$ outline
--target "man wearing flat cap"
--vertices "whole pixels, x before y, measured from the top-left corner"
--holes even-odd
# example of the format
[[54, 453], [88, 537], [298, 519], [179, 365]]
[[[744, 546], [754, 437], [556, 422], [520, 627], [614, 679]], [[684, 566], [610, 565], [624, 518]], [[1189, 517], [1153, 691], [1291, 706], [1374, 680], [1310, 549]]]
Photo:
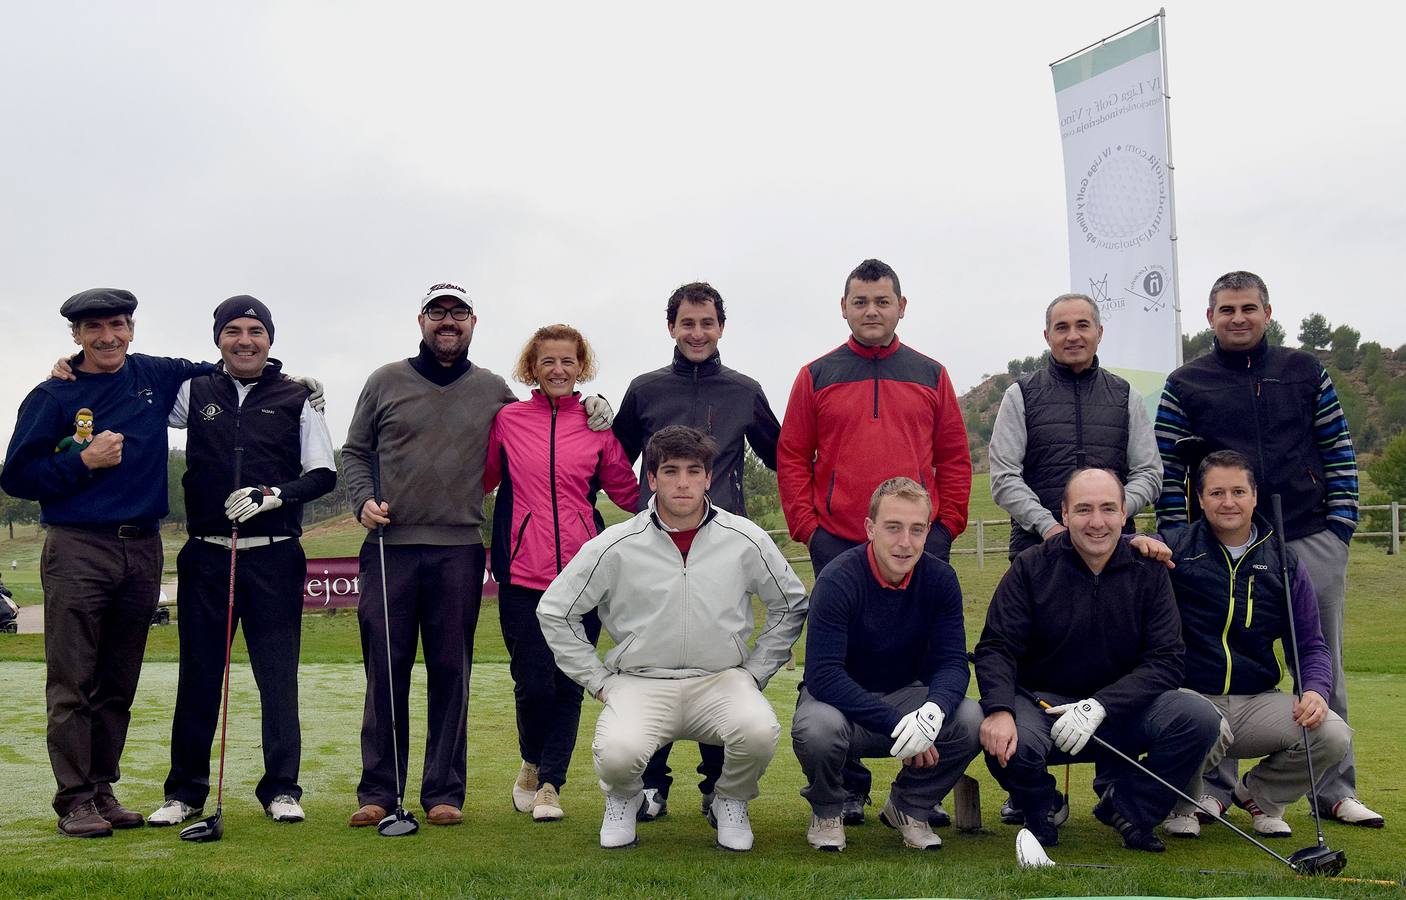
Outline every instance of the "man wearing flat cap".
[[[128, 291], [101, 287], [78, 293], [60, 307], [82, 352], [73, 359], [74, 379], [49, 379], [31, 391], [22, 404], [0, 477], [0, 489], [14, 496], [39, 501], [47, 534], [41, 560], [47, 670], [47, 743], [57, 788], [53, 803], [61, 834], [77, 837], [107, 836], [114, 829], [141, 826], [143, 816], [123, 807], [114, 793], [150, 621], [158, 600], [163, 556], [158, 524], [167, 513], [167, 418], [183, 382], [212, 368], [206, 364], [128, 353], [137, 299]], [[63, 441], [72, 436], [79, 410], [90, 410], [91, 442]]]
[[187, 430], [187, 471], [183, 477], [189, 538], [177, 557], [180, 669], [171, 741], [171, 767], [165, 783], [165, 802], [147, 819], [150, 825], [172, 826], [200, 813], [209, 794], [210, 752], [219, 711], [226, 643], [231, 553], [235, 556], [234, 627], [242, 626], [261, 700], [264, 773], [254, 790], [260, 804], [275, 822], [300, 822], [304, 818], [298, 781], [301, 753], [297, 676], [306, 560], [299, 541], [303, 504], [330, 492], [336, 479], [332, 442], [322, 414], [313, 408], [310, 388], [284, 375], [280, 361], [268, 357], [276, 329], [266, 304], [244, 294], [226, 299], [214, 311], [214, 338], [223, 359], [217, 370], [182, 383], [168, 423]]

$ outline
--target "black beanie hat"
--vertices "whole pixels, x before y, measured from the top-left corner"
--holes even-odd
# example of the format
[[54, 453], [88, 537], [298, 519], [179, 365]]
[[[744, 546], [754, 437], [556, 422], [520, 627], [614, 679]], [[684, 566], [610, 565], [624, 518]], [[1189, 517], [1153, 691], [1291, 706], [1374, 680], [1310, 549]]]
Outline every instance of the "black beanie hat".
[[214, 340], [218, 346], [220, 333], [229, 322], [239, 318], [255, 318], [263, 324], [268, 334], [271, 345], [274, 339], [274, 324], [268, 308], [256, 298], [246, 295], [238, 295], [224, 301], [214, 310]]

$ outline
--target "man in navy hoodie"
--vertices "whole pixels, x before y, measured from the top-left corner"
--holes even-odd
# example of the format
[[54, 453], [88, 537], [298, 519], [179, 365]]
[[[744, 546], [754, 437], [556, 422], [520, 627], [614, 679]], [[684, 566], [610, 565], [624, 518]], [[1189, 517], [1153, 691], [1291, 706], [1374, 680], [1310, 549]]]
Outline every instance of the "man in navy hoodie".
[[[158, 523], [167, 513], [167, 418], [183, 381], [212, 368], [184, 360], [128, 354], [137, 299], [127, 290], [97, 288], [74, 295], [60, 307], [82, 352], [74, 359], [75, 380], [47, 380], [31, 391], [21, 406], [0, 482], [5, 493], [39, 502], [47, 534], [41, 562], [45, 620], [47, 743], [58, 790], [53, 801], [61, 834], [77, 837], [107, 837], [114, 828], [139, 827], [144, 817], [123, 807], [113, 794], [151, 618], [158, 601], [163, 555]], [[79, 410], [89, 411], [82, 440], [72, 440]]]

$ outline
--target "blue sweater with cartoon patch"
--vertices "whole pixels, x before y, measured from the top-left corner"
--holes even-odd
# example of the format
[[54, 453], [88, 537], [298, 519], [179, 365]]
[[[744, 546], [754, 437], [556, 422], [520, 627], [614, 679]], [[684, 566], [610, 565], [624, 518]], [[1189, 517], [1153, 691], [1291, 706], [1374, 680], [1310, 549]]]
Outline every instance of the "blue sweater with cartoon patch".
[[[153, 529], [168, 512], [167, 481], [168, 434], [166, 420], [184, 380], [214, 370], [210, 364], [130, 353], [118, 372], [93, 374], [76, 371], [80, 360], [74, 359], [76, 381], [47, 380], [32, 390], [22, 404], [0, 477], [0, 489], [13, 496], [40, 501], [42, 523], [49, 525], [96, 524], [131, 524]], [[93, 435], [106, 431], [123, 434], [122, 461], [117, 466], [90, 471], [82, 461], [79, 446], [57, 451], [62, 438], [73, 435], [75, 414], [84, 407], [93, 412]]]

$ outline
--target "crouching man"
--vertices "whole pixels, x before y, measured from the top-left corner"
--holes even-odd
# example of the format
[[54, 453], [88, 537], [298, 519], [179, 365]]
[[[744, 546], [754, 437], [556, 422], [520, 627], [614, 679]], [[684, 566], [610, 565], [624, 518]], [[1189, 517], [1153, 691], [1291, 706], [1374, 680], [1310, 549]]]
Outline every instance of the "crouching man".
[[[598, 719], [592, 747], [595, 769], [607, 801], [599, 839], [603, 848], [634, 845], [637, 813], [643, 800], [642, 772], [657, 748], [681, 738], [724, 747], [724, 759], [709, 815], [721, 847], [744, 852], [754, 845], [747, 807], [775, 750], [780, 724], [761, 690], [787, 659], [804, 622], [808, 602], [802, 585], [766, 532], [746, 519], [715, 508], [706, 498], [717, 444], [698, 429], [671, 425], [654, 434], [644, 451], [648, 483], [654, 496], [645, 510], [589, 540], [544, 593], [536, 613], [560, 669], [606, 705]], [[594, 608], [615, 644], [602, 663], [586, 634], [581, 618]], [[766, 608], [766, 620], [752, 649], [746, 645], [755, 625], [751, 595], [756, 594]]]
[[[1220, 734], [1220, 718], [1213, 706], [1197, 695], [1176, 689], [1182, 684], [1184, 647], [1170, 580], [1162, 562], [1144, 558], [1119, 538], [1125, 517], [1123, 485], [1113, 472], [1101, 469], [1078, 470], [1066, 485], [1061, 512], [1066, 531], [1018, 555], [996, 589], [974, 657], [985, 718], [979, 730], [989, 769], [1025, 815], [1026, 826], [1047, 848], [1058, 843], [1058, 832], [1048, 813], [1060, 800], [1047, 766], [1068, 762], [1098, 762], [1101, 799], [1093, 811], [1098, 820], [1120, 832], [1126, 848], [1158, 852], [1166, 847], [1152, 831], [1173, 807], [1174, 795], [1150, 777], [1090, 740], [1095, 735], [1142, 763], [1171, 784], [1187, 784]], [[1042, 711], [1035, 698], [1048, 702], [1054, 708]]]
[[[1235, 451], [1221, 450], [1204, 457], [1196, 477], [1203, 518], [1169, 535], [1175, 566], [1171, 575], [1186, 645], [1186, 687], [1203, 695], [1221, 712], [1227, 726], [1186, 792], [1217, 813], [1223, 811], [1216, 797], [1203, 794], [1202, 772], [1212, 772], [1224, 758], [1264, 758], [1235, 784], [1232, 801], [1251, 814], [1254, 832], [1265, 837], [1288, 837], [1292, 831], [1283, 818], [1285, 806], [1303, 797], [1310, 787], [1307, 752], [1311, 750], [1316, 772], [1331, 771], [1345, 757], [1351, 744], [1351, 730], [1327, 705], [1333, 689], [1333, 664], [1320, 628], [1317, 599], [1305, 570], [1289, 552], [1290, 586], [1282, 584], [1283, 569], [1271, 525], [1256, 512], [1256, 482], [1248, 458]], [[1181, 800], [1163, 825], [1167, 834], [1194, 838], [1200, 831], [1196, 808]], [[1296, 685], [1298, 698], [1277, 690], [1281, 670], [1274, 651], [1275, 640], [1281, 641], [1290, 662], [1297, 651], [1303, 683]], [[1292, 622], [1285, 592], [1291, 586]]]
[[978, 704], [964, 698], [969, 681], [960, 587], [951, 566], [923, 550], [932, 522], [931, 497], [917, 482], [905, 476], [885, 480], [873, 493], [865, 523], [868, 543], [843, 552], [827, 566], [815, 585], [808, 632], [805, 675], [792, 725], [793, 746], [808, 781], [802, 792], [813, 810], [807, 840], [815, 850], [840, 851], [846, 846], [841, 812], [846, 796], [842, 775], [846, 763], [860, 758], [890, 756], [903, 761], [879, 817], [884, 824], [899, 831], [907, 848], [939, 850], [943, 842], [929, 827], [928, 816], [980, 750], [978, 735], [982, 717]]

